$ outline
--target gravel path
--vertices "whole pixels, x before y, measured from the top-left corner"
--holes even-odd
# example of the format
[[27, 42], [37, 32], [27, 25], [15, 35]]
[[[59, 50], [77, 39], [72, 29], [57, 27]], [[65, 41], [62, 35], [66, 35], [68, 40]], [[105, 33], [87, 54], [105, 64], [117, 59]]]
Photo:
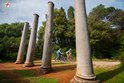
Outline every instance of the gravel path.
[[112, 67], [120, 64], [120, 62], [118, 61], [108, 61], [110, 62], [106, 61], [93, 61], [94, 68], [95, 67]]

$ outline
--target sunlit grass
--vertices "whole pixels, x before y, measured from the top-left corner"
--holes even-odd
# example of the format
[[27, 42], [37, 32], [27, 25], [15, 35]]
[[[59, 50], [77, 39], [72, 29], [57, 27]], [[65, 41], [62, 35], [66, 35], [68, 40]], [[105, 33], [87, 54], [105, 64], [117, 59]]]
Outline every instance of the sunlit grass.
[[13, 70], [14, 73], [17, 73], [21, 75], [21, 77], [33, 77], [34, 76], [34, 72], [31, 70]]
[[109, 83], [123, 83], [124, 81], [124, 66], [119, 65], [111, 68], [110, 67], [108, 68], [95, 68], [95, 75], [96, 73], [98, 80], [99, 78], [102, 82]]
[[30, 80], [30, 83], [57, 83], [57, 80], [52, 78], [48, 78], [36, 77], [32, 77], [30, 78], [26, 78]]

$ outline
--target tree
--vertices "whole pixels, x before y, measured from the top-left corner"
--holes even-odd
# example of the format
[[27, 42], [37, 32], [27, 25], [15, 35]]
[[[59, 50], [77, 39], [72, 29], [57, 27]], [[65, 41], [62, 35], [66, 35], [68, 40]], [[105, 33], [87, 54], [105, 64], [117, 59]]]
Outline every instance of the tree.
[[20, 42], [22, 31], [23, 27], [23, 23], [13, 23], [11, 24], [1, 24], [0, 27], [0, 59], [5, 60], [14, 60], [16, 58]]
[[[111, 23], [112, 21], [113, 26], [116, 26], [114, 27], [120, 29], [124, 30], [124, 20], [123, 22], [124, 18], [124, 11], [120, 9], [115, 9], [115, 11], [114, 9], [108, 17], [108, 19]], [[109, 7], [108, 10], [110, 9]]]
[[44, 34], [46, 25], [46, 22], [41, 23], [43, 24], [40, 28], [38, 32], [38, 40], [36, 46], [36, 54], [37, 56], [35, 57], [40, 58], [42, 57], [43, 49], [44, 38]]
[[68, 18], [69, 20], [73, 20], [74, 18], [74, 7], [70, 6], [67, 13], [68, 14]]
[[[103, 5], [101, 4], [96, 7], [92, 9], [92, 10], [87, 17], [88, 19], [88, 29], [90, 33], [90, 41], [92, 53], [96, 58], [113, 58], [115, 56], [115, 52], [119, 50], [121, 45], [122, 45], [120, 41], [118, 41], [122, 35], [120, 32], [120, 31], [123, 32], [123, 15], [124, 11], [117, 9], [116, 9], [113, 7], [107, 7], [107, 8]], [[63, 8], [57, 9], [55, 9], [54, 14], [54, 22], [53, 39], [53, 48], [55, 48], [54, 50], [58, 49], [60, 47], [66, 47], [66, 49], [71, 47], [75, 49], [75, 24], [74, 13], [74, 9], [71, 5], [67, 11], [67, 16], [64, 9]], [[45, 27], [45, 23], [44, 21], [42, 28], [40, 28], [39, 32], [43, 34], [38, 34], [40, 35], [38, 36], [42, 35], [42, 39], [43, 37]], [[40, 41], [42, 40], [40, 39], [39, 39]], [[118, 20], [115, 20], [116, 19]], [[43, 40], [42, 41], [43, 43]]]
[[[120, 45], [120, 43], [118, 41], [120, 37], [119, 35], [120, 35], [119, 31], [118, 30], [121, 26], [121, 28], [123, 27], [122, 22], [123, 17], [124, 11], [122, 11], [122, 9], [120, 14], [120, 10], [116, 9], [113, 7], [111, 7], [105, 8], [104, 5], [100, 5], [95, 8], [93, 8], [92, 13], [91, 11], [88, 17], [88, 23], [90, 34], [90, 41], [93, 54], [95, 54], [96, 57], [103, 58], [112, 58], [114, 56], [112, 52], [114, 52], [114, 51], [119, 49]], [[116, 28], [116, 29], [114, 28], [115, 26]], [[121, 16], [122, 18], [120, 18]]]
[[[67, 16], [64, 9], [63, 8], [57, 9], [57, 7], [54, 11], [54, 17], [53, 22], [54, 22], [53, 37], [53, 41], [52, 39], [53, 45], [53, 51], [55, 51], [60, 47], [64, 48], [66, 50], [70, 48], [70, 47], [73, 48], [75, 47], [75, 35], [74, 31], [75, 33], [74, 26], [75, 26], [74, 23], [74, 17], [70, 19], [72, 20], [67, 19]], [[39, 32], [38, 33], [38, 46], [42, 47], [39, 49], [43, 49], [43, 44], [44, 34], [44, 30], [46, 26], [46, 22], [47, 21], [43, 22], [43, 24], [40, 28]]]

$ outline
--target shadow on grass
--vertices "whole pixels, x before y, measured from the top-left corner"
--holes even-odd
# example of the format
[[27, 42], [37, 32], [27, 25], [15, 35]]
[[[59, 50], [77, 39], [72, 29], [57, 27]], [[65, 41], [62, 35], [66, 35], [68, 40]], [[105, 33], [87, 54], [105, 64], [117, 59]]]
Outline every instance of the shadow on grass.
[[109, 71], [102, 73], [101, 73], [97, 75], [98, 79], [99, 79], [103, 82], [104, 82], [111, 79], [115, 76], [124, 71], [124, 65], [121, 65], [119, 68]]
[[32, 77], [36, 75], [34, 74], [33, 70], [3, 70], [1, 71], [0, 72], [0, 83], [30, 83], [30, 80], [28, 79], [24, 79], [27, 77]]
[[39, 72], [38, 74], [39, 69], [33, 69], [31, 70], [4, 70], [0, 71], [0, 83], [42, 83], [40, 82], [45, 83], [57, 83], [57, 80], [56, 79], [48, 78], [44, 78], [38, 77]]
[[1, 81], [0, 79], [0, 83], [30, 83], [30, 80], [26, 79], [2, 79]]
[[75, 70], [76, 66], [77, 65], [73, 64], [71, 65], [64, 65], [56, 66], [52, 67], [52, 71], [51, 71], [47, 73], [43, 73], [41, 69], [39, 67], [39, 71], [37, 72], [37, 76], [41, 76], [52, 73], [65, 72], [69, 71], [67, 72], [74, 70]]

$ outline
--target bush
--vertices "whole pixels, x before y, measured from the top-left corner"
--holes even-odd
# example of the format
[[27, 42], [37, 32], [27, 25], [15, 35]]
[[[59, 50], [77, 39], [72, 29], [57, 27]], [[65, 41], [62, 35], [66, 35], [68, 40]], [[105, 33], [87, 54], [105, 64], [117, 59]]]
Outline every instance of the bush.
[[118, 56], [119, 54], [118, 58], [123, 66], [124, 64], [124, 51], [120, 51], [119, 53], [118, 51]]

